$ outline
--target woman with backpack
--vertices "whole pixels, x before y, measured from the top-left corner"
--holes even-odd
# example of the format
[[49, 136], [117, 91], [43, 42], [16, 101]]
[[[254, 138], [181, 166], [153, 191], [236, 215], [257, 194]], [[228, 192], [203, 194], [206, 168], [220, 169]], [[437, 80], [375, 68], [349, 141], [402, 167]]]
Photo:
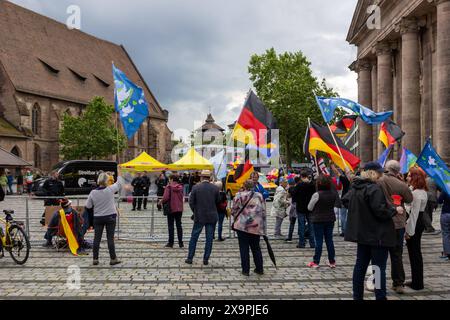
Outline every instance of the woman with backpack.
[[161, 202], [164, 207], [164, 214], [167, 215], [168, 227], [169, 238], [168, 242], [165, 247], [168, 248], [173, 248], [174, 242], [174, 224], [176, 224], [179, 247], [182, 248], [184, 247], [183, 240], [182, 219], [183, 207], [183, 186], [180, 182], [180, 177], [176, 174], [172, 174], [169, 179], [169, 183], [164, 191], [163, 197]]
[[218, 241], [221, 242], [226, 240], [224, 239], [222, 234], [223, 228], [223, 224], [225, 217], [227, 214], [228, 201], [226, 193], [223, 190], [223, 186], [222, 182], [218, 181], [214, 183], [218, 188], [220, 190], [219, 197], [219, 203], [217, 207], [218, 213]]

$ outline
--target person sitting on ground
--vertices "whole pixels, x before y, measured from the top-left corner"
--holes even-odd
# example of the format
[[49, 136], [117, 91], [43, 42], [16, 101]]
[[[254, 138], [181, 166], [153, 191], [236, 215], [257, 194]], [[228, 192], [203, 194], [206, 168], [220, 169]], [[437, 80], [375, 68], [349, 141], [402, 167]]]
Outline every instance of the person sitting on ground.
[[[88, 219], [87, 221], [71, 206], [72, 202], [66, 198], [62, 200], [60, 204], [72, 229], [74, 235], [80, 247], [79, 252], [84, 252], [84, 250], [81, 245], [84, 244], [84, 236], [87, 229], [83, 228], [84, 223], [88, 223]], [[60, 220], [60, 212], [58, 209], [53, 215], [50, 221], [46, 232], [44, 236], [46, 242], [42, 245], [45, 247], [53, 247], [52, 241], [53, 237], [57, 234], [59, 230]]]

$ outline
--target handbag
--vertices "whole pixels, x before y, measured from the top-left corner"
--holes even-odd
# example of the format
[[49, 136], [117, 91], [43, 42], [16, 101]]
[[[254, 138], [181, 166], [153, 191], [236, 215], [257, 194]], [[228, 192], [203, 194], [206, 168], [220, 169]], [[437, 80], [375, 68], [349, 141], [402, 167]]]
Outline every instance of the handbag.
[[163, 215], [166, 216], [167, 216], [171, 214], [171, 210], [170, 206], [171, 196], [172, 191], [170, 187], [168, 185], [169, 191], [169, 200], [165, 203], [163, 203]]
[[234, 225], [237, 220], [237, 218], [241, 215], [243, 211], [249, 203], [252, 200], [255, 193], [256, 192], [252, 192], [248, 200], [240, 210], [234, 219], [234, 221], [232, 225], [232, 227], [231, 225], [233, 231], [240, 231], [235, 229]]

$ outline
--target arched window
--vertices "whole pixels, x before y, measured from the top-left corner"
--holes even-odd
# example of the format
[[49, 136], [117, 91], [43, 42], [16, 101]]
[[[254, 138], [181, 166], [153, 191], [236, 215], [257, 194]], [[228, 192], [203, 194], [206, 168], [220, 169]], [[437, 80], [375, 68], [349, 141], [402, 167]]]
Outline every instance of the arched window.
[[41, 121], [40, 116], [40, 109], [38, 104], [36, 104], [33, 106], [32, 113], [32, 119], [31, 123], [32, 131], [35, 135], [39, 135], [40, 133], [40, 125]]
[[41, 149], [39, 145], [38, 144], [34, 144], [34, 166], [37, 168], [41, 168]]
[[21, 153], [19, 148], [16, 146], [15, 145], [11, 151], [11, 153], [17, 156], [17, 157], [21, 157]]

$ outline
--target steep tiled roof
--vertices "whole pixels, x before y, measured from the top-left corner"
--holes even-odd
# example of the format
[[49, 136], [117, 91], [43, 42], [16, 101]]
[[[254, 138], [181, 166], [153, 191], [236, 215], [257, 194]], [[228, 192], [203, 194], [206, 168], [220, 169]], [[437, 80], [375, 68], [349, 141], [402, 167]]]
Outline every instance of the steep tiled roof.
[[109, 103], [113, 103], [114, 95], [113, 90], [112, 61], [135, 83], [145, 89], [146, 98], [154, 106], [150, 106], [150, 115], [164, 119], [166, 115], [149, 89], [124, 47], [94, 37], [78, 30], [70, 30], [63, 24], [4, 0], [0, 0], [0, 61], [3, 65], [16, 90], [44, 96], [83, 104], [87, 104], [95, 96], [104, 96]]

